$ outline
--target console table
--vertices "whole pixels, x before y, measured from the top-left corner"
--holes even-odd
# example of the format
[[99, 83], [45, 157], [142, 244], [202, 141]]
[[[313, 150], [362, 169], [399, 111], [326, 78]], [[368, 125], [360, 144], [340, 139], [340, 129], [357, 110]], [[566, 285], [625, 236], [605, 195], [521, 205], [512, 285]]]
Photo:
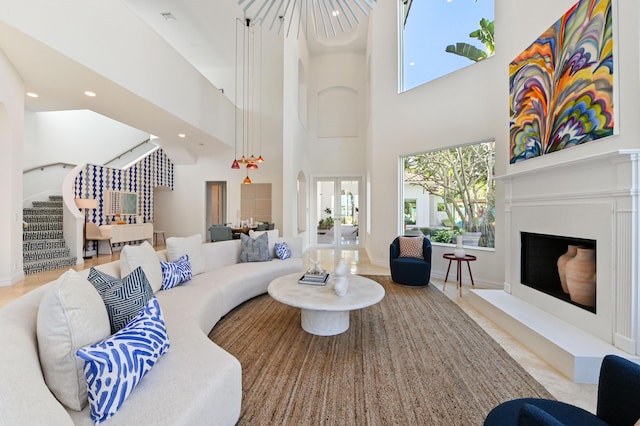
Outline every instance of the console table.
[[100, 226], [101, 234], [110, 236], [110, 244], [125, 243], [130, 242], [147, 240], [151, 245], [153, 241], [153, 224], [149, 223], [143, 223], [141, 224], [106, 225]]

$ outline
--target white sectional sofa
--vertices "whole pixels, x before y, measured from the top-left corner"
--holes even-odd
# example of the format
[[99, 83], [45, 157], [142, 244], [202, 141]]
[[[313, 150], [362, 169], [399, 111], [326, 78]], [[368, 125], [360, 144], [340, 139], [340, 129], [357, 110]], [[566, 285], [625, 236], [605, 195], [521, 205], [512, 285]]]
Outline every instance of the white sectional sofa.
[[[285, 274], [302, 271], [302, 241], [298, 238], [278, 238], [291, 248], [292, 257], [285, 260], [274, 259], [266, 262], [239, 263], [241, 244], [239, 240], [202, 244], [206, 264], [204, 273], [194, 276], [192, 280], [172, 289], [157, 291], [155, 295], [162, 309], [171, 347], [140, 382], [115, 415], [101, 424], [108, 425], [234, 425], [239, 418], [242, 398], [241, 366], [238, 360], [210, 340], [207, 335], [217, 322], [226, 314], [244, 301], [265, 293], [271, 280]], [[88, 406], [81, 411], [69, 410], [56, 399], [47, 386], [42, 372], [37, 341], [37, 318], [40, 301], [50, 290], [51, 282], [15, 300], [0, 310], [0, 425], [92, 425]], [[115, 277], [120, 277], [120, 262], [115, 261], [96, 268]], [[166, 250], [158, 253], [159, 260], [166, 260]], [[81, 271], [85, 278], [89, 271]]]

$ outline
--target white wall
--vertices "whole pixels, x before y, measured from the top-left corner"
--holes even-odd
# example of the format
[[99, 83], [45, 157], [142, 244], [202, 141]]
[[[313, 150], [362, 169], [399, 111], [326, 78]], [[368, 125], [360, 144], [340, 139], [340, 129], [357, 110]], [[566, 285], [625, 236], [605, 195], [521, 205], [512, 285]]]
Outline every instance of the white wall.
[[[509, 170], [536, 167], [545, 162], [562, 161], [562, 156], [586, 156], [592, 153], [640, 145], [638, 115], [640, 111], [638, 66], [639, 62], [638, 2], [618, 1], [618, 20], [620, 33], [615, 36], [620, 53], [616, 58], [618, 89], [620, 93], [618, 105], [620, 135], [554, 154], [550, 158], [530, 160], [514, 166], [508, 166], [509, 124], [509, 110], [508, 63], [574, 4], [574, 0], [541, 0], [533, 6], [527, 0], [495, 0], [496, 52], [494, 57], [398, 95], [396, 2], [378, 2], [372, 13], [369, 51], [371, 63], [371, 101], [372, 115], [367, 158], [372, 190], [372, 230], [367, 249], [374, 263], [386, 264], [389, 243], [396, 234], [401, 212], [396, 206], [399, 201], [398, 156], [493, 138], [496, 142], [496, 175], [505, 175]], [[476, 280], [501, 285], [504, 279], [504, 188], [499, 182], [496, 191], [496, 251], [473, 251], [479, 257], [473, 266]], [[451, 248], [435, 247], [433, 272], [443, 275], [446, 264], [440, 255]]]
[[[243, 165], [240, 170], [231, 170], [234, 152], [224, 155], [201, 156], [192, 164], [176, 164], [174, 174], [175, 178], [174, 191], [156, 190], [154, 202], [154, 226], [165, 231], [167, 237], [200, 234], [208, 240], [208, 231], [206, 227], [206, 181], [223, 181], [227, 183], [227, 221], [235, 222], [240, 208], [240, 188], [247, 172]], [[283, 120], [283, 49], [282, 40], [274, 34], [264, 31], [263, 45], [268, 53], [263, 59], [264, 84], [263, 88], [262, 155], [265, 159], [265, 163], [260, 163], [258, 171], [249, 171], [249, 176], [253, 183], [272, 183], [272, 220], [281, 231], [281, 235], [293, 235], [290, 228], [291, 218], [284, 219], [283, 205], [290, 206], [289, 216], [295, 207], [295, 188], [298, 171], [298, 162], [284, 162], [283, 147], [284, 143]], [[253, 152], [257, 157], [259, 147], [255, 146]], [[243, 154], [239, 145], [238, 157]], [[287, 200], [286, 205], [283, 200], [286, 194]], [[287, 176], [286, 184], [283, 176]], [[292, 143], [292, 137], [288, 143]]]
[[[314, 53], [309, 51], [306, 42], [302, 36], [298, 41], [294, 37], [284, 40], [284, 100], [283, 129], [284, 135], [283, 166], [283, 203], [285, 214], [285, 226], [291, 234], [297, 234], [297, 199], [296, 182], [300, 171], [306, 176], [307, 200], [304, 208], [307, 221], [307, 231], [302, 233], [305, 243], [311, 243], [310, 232], [315, 231], [315, 214], [309, 210], [315, 203], [311, 200], [315, 193], [313, 177], [330, 176], [364, 176], [366, 172], [365, 152], [366, 148], [366, 92], [364, 51], [358, 52]], [[336, 88], [355, 93], [356, 106], [353, 113], [356, 131], [353, 135], [353, 126], [347, 126], [350, 130], [347, 135], [335, 134], [330, 137], [318, 137], [318, 114], [319, 94]], [[364, 195], [360, 194], [360, 219], [364, 220]], [[306, 104], [299, 104], [300, 100], [306, 98]], [[306, 93], [299, 92], [306, 89]]]
[[[141, 131], [88, 110], [41, 112], [33, 112], [26, 110], [25, 115], [25, 134], [23, 170], [59, 162], [75, 165], [84, 163], [103, 164], [149, 138], [150, 135]], [[63, 180], [73, 167], [56, 166], [31, 171], [23, 176], [23, 186], [22, 197], [24, 207], [30, 207], [33, 200], [46, 200], [49, 195], [60, 195]]]
[[[235, 222], [237, 218], [237, 213], [240, 209], [240, 189], [246, 174], [244, 169], [239, 171], [230, 169], [233, 155], [225, 156], [200, 158], [195, 165], [175, 165], [174, 174], [174, 191], [166, 190], [156, 190], [154, 197], [154, 226], [165, 231], [166, 237], [185, 236], [196, 234], [202, 235], [204, 239], [208, 239], [208, 231], [206, 227], [206, 181], [222, 181], [227, 183], [227, 221]], [[282, 199], [282, 162], [276, 158], [271, 158], [264, 163], [260, 164], [260, 171], [250, 172], [250, 177], [253, 183], [272, 183], [272, 219], [279, 229], [283, 226]]]
[[[309, 86], [309, 132], [310, 136], [309, 155], [313, 160], [310, 164], [310, 173], [314, 175], [364, 175], [366, 168], [365, 155], [366, 128], [365, 123], [366, 100], [365, 71], [365, 51], [360, 52], [326, 53], [311, 57], [310, 70], [311, 78]], [[353, 135], [350, 128], [345, 128], [348, 134], [332, 137], [320, 137], [319, 130], [320, 123], [324, 120], [320, 117], [319, 105], [321, 95], [328, 90], [336, 88], [354, 92], [356, 99], [356, 110], [353, 115], [357, 123], [356, 130], [357, 134]], [[340, 105], [335, 105], [334, 109], [339, 109]]]
[[[54, 3], [41, 0], [25, 0], [18, 3], [7, 0], [0, 0], [0, 26], [6, 32], [10, 27], [19, 31], [10, 33], [23, 42], [23, 49], [38, 49], [38, 54], [29, 62], [35, 66], [47, 66], [38, 62], [38, 57], [46, 57], [76, 74], [62, 76], [59, 87], [62, 92], [71, 85], [64, 78], [102, 86], [94, 89], [100, 95], [94, 99], [92, 109], [105, 115], [162, 137], [178, 140], [175, 134], [162, 134], [165, 128], [162, 120], [178, 120], [184, 123], [185, 132], [207, 136], [209, 141], [224, 145], [233, 143], [233, 104], [213, 85], [154, 31], [143, 22], [121, 1], [90, 3], [80, 0], [64, 0]], [[21, 46], [8, 46], [17, 57]]]
[[[310, 60], [306, 42], [303, 36], [299, 39], [293, 37], [284, 39], [283, 48], [283, 70], [282, 81], [287, 83], [282, 85], [283, 93], [282, 105], [283, 117], [283, 149], [282, 153], [283, 163], [283, 218], [282, 231], [284, 235], [300, 235], [306, 242], [309, 229], [309, 205], [310, 186], [308, 144], [309, 138], [307, 130], [309, 125], [308, 105], [309, 101]], [[297, 182], [300, 172], [305, 175], [305, 190], [301, 192], [307, 195], [303, 208], [303, 213], [306, 218], [307, 230], [298, 234], [298, 193]]]
[[[496, 173], [503, 174], [506, 154], [502, 152], [508, 141], [508, 106], [506, 102], [507, 60], [497, 51], [494, 57], [401, 94], [397, 93], [398, 84], [396, 2], [379, 2], [373, 11], [370, 53], [371, 57], [371, 105], [372, 109], [369, 169], [372, 188], [372, 235], [366, 246], [373, 263], [388, 264], [388, 245], [397, 234], [402, 212], [400, 207], [399, 156], [494, 138], [496, 139], [497, 160]], [[496, 234], [497, 250], [476, 253], [480, 259], [474, 266], [474, 276], [485, 282], [501, 284], [503, 280], [502, 254], [500, 241], [504, 237], [500, 229]], [[446, 264], [442, 256], [443, 252], [451, 251], [451, 247], [434, 247], [432, 274], [445, 276]], [[498, 201], [498, 221], [501, 220], [502, 201]], [[497, 34], [496, 46], [501, 46], [501, 40]], [[502, 2], [496, 0], [496, 10]]]
[[23, 160], [24, 120], [24, 85], [15, 70], [7, 60], [5, 56], [0, 51], [0, 149], [2, 153], [0, 157], [0, 187], [3, 201], [0, 205], [0, 233], [3, 237], [0, 241], [0, 286], [12, 284], [23, 278], [22, 263], [22, 177], [21, 169], [15, 166], [21, 164]]
[[149, 134], [89, 110], [74, 110], [73, 111], [27, 112], [29, 127], [24, 149], [25, 156], [23, 168], [27, 169], [56, 162], [64, 162], [74, 164], [88, 163], [103, 164], [118, 155], [149, 138]]

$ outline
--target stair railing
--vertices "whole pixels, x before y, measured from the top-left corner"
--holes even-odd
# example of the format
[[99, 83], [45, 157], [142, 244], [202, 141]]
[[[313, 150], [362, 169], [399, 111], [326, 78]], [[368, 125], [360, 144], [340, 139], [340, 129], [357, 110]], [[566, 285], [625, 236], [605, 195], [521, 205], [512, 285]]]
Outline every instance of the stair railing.
[[58, 166], [62, 166], [63, 169], [68, 168], [72, 168], [76, 166], [77, 165], [69, 163], [63, 162], [54, 162], [56, 163], [51, 163], [30, 168], [23, 171], [23, 175], [35, 171], [40, 170], [38, 171], [43, 171], [46, 169]]
[[150, 143], [151, 139], [149, 138], [144, 141], [123, 152], [115, 157], [108, 161], [103, 164], [105, 166], [109, 166], [109, 164], [121, 159], [125, 154], [132, 153], [137, 149], [146, 144]]

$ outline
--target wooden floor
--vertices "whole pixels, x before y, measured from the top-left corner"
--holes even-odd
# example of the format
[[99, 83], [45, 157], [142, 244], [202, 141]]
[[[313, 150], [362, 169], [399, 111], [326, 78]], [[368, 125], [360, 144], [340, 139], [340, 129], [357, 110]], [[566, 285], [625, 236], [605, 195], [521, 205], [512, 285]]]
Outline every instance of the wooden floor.
[[[35, 274], [25, 275], [24, 279], [13, 285], [4, 287], [0, 287], [0, 308], [20, 296], [40, 286], [56, 279], [69, 268], [63, 268]], [[120, 255], [120, 251], [114, 251], [113, 254], [108, 254], [97, 256], [84, 260], [84, 264], [74, 266], [71, 268], [78, 271], [90, 268], [94, 266], [110, 262], [114, 260], [119, 260]], [[155, 250], [161, 250], [165, 248], [163, 245], [158, 245]]]

